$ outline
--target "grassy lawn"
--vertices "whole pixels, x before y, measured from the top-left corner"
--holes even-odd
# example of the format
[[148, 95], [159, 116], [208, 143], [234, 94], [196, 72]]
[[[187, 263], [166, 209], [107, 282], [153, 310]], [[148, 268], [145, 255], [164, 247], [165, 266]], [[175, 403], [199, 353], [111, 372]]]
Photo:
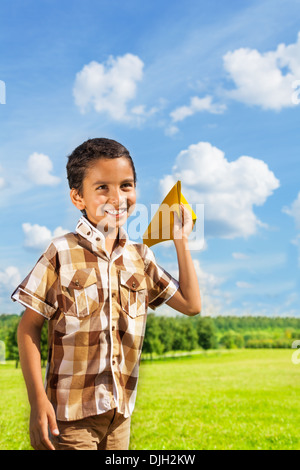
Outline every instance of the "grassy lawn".
[[142, 364], [136, 408], [132, 421], [132, 432], [131, 449], [300, 449], [300, 440], [298, 429], [300, 424], [298, 395], [300, 382], [299, 367], [291, 362], [291, 350], [280, 350], [265, 349], [261, 350], [232, 350], [221, 352], [210, 352], [206, 355], [170, 361]]
[[[293, 364], [291, 360], [292, 351], [287, 349], [265, 349], [255, 350], [244, 350], [212, 351], [183, 358], [142, 362], [136, 407], [132, 419], [132, 426], [130, 450], [149, 449], [183, 450], [182, 449], [300, 449], [300, 438], [298, 430], [300, 423], [298, 399], [300, 365]], [[30, 449], [28, 434], [28, 426], [29, 410], [21, 372], [11, 364], [0, 365], [0, 449]]]
[[0, 364], [0, 450], [20, 450], [31, 449], [28, 434], [29, 407], [27, 401], [27, 395], [23, 379], [21, 368], [15, 369], [14, 363], [9, 363], [4, 365]]

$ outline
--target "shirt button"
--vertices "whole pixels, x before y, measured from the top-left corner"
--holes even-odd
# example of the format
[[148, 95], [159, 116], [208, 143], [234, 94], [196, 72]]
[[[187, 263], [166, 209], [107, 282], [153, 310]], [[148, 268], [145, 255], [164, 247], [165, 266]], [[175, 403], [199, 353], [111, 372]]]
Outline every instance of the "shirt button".
[[100, 238], [98, 237], [96, 237], [96, 241], [100, 241]]

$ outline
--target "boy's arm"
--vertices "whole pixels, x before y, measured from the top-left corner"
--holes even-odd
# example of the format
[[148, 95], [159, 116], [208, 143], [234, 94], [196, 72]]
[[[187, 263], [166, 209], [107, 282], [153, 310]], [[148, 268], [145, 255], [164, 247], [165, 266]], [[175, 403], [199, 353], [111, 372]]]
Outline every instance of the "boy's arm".
[[32, 447], [37, 450], [55, 450], [49, 438], [48, 431], [48, 425], [53, 436], [58, 434], [56, 419], [54, 410], [46, 395], [44, 388], [41, 370], [41, 361], [40, 346], [41, 330], [45, 320], [43, 316], [28, 308], [27, 308], [19, 324], [18, 331], [18, 342], [21, 366], [27, 389], [29, 401], [31, 406], [30, 427], [30, 435]]
[[173, 217], [177, 218], [177, 223], [174, 224], [174, 242], [177, 254], [179, 271], [179, 288], [169, 301], [166, 302], [169, 306], [180, 312], [190, 316], [200, 313], [201, 309], [201, 299], [199, 285], [194, 265], [188, 245], [188, 237], [193, 228], [193, 222], [189, 211], [181, 204], [182, 221], [179, 221], [176, 212]]

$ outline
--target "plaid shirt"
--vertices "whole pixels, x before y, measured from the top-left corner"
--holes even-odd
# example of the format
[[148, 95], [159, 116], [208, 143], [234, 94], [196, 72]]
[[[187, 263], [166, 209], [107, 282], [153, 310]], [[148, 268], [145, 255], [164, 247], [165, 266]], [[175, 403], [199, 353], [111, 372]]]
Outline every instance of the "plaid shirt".
[[85, 417], [103, 413], [115, 407], [126, 417], [131, 415], [135, 403], [140, 359], [146, 324], [147, 308], [154, 309], [168, 300], [178, 290], [178, 282], [156, 263], [153, 253], [146, 245], [135, 243], [129, 240], [126, 231], [120, 227], [118, 244], [111, 255], [105, 250], [105, 237], [85, 217], [81, 217], [77, 225], [75, 233], [70, 233], [53, 241], [32, 270], [12, 295], [12, 299], [41, 314], [49, 320], [48, 326], [49, 356], [45, 384], [48, 397], [55, 409], [58, 420], [77, 420]]

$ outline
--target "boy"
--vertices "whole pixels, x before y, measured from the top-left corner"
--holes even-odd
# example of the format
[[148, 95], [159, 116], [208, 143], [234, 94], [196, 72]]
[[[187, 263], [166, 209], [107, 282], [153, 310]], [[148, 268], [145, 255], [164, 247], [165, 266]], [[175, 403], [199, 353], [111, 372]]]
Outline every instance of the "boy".
[[[179, 282], [157, 265], [153, 253], [146, 245], [131, 242], [122, 226], [132, 211], [136, 201], [136, 173], [132, 159], [127, 149], [117, 142], [107, 139], [91, 139], [76, 148], [68, 159], [67, 170], [71, 201], [83, 214], [76, 227], [76, 231], [54, 240], [25, 279], [13, 293], [12, 298], [27, 307], [18, 327], [18, 339], [21, 364], [31, 406], [30, 431], [32, 448], [41, 450], [80, 449], [127, 450], [129, 445], [130, 419], [135, 403], [139, 366], [148, 306], [154, 309], [165, 302], [173, 308], [187, 315], [200, 313], [201, 305], [198, 282], [186, 240], [193, 227], [188, 211], [181, 208], [184, 222], [174, 228], [174, 239], [179, 265]], [[42, 380], [39, 347], [41, 330], [46, 317], [48, 321], [49, 352], [45, 391]]]

